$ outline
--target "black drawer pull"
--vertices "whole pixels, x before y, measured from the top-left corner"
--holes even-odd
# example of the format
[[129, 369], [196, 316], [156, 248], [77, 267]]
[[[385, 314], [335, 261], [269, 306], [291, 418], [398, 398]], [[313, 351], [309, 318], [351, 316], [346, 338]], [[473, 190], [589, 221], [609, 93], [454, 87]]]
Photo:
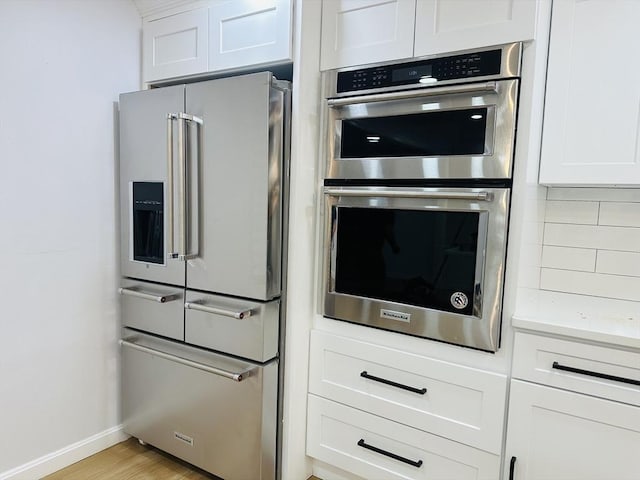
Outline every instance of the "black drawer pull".
[[357, 444], [357, 445], [361, 447], [375, 452], [410, 465], [418, 468], [422, 466], [423, 462], [422, 460], [414, 461], [373, 446], [366, 444], [364, 439], [360, 439]]
[[553, 361], [552, 368], [559, 370], [600, 378], [634, 385], [640, 386], [640, 381], [623, 377], [620, 377], [586, 370], [560, 365], [557, 361]]
[[516, 457], [514, 456], [512, 456], [510, 461], [509, 476], [509, 480], [514, 480], [515, 466], [516, 461]]
[[426, 387], [420, 389], [413, 387], [405, 385], [389, 380], [374, 376], [368, 374], [367, 371], [362, 371], [360, 375], [362, 377], [375, 381], [398, 388], [422, 395], [424, 395], [427, 391]]

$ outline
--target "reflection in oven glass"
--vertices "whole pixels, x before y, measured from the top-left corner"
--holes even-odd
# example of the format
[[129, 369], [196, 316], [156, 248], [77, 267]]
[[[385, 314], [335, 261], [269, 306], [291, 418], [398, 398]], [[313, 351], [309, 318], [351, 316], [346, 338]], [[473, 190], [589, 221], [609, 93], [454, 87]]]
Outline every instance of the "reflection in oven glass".
[[485, 153], [485, 143], [487, 124], [487, 108], [469, 108], [471, 109], [449, 110], [404, 115], [342, 119], [341, 150], [341, 159], [353, 158], [399, 157], [414, 156], [461, 155], [477, 155]]
[[[333, 213], [336, 231], [335, 242], [335, 292], [466, 314], [471, 314], [473, 309], [474, 290], [478, 241], [479, 213], [473, 212], [410, 210], [375, 208], [334, 208]], [[468, 305], [455, 304], [451, 297], [460, 299], [460, 292], [469, 299]]]

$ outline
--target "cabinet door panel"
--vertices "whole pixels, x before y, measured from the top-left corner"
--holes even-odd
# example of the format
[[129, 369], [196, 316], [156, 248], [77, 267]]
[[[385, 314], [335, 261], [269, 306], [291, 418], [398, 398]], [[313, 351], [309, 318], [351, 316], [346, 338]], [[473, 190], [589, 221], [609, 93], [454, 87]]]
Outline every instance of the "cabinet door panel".
[[537, 1], [527, 0], [418, 0], [416, 10], [415, 55], [420, 56], [528, 40], [533, 39], [535, 30]]
[[558, 389], [512, 380], [511, 385], [506, 465], [512, 457], [516, 457], [514, 480], [601, 480], [605, 479], [628, 480], [637, 480], [640, 469], [640, 408]]
[[321, 70], [411, 57], [413, 53], [415, 0], [324, 0], [322, 14]]
[[161, 79], [201, 73], [208, 70], [208, 15], [206, 7], [144, 23], [143, 29], [143, 78], [145, 82]]
[[496, 480], [499, 476], [500, 457], [438, 436], [423, 432], [314, 395], [309, 395], [308, 408], [307, 451], [308, 455], [369, 480]]
[[257, 2], [248, 0], [235, 0], [210, 7], [209, 19], [210, 35], [209, 64], [212, 71], [266, 63], [291, 61], [291, 0], [270, 0]]
[[[640, 63], [634, 60], [637, 56], [637, 26], [640, 21], [640, 2], [616, 0], [611, 1], [593, 0], [563, 0], [553, 4], [540, 176], [540, 183], [551, 185], [640, 185]], [[616, 87], [609, 87], [599, 84], [597, 80], [613, 75], [624, 82]]]

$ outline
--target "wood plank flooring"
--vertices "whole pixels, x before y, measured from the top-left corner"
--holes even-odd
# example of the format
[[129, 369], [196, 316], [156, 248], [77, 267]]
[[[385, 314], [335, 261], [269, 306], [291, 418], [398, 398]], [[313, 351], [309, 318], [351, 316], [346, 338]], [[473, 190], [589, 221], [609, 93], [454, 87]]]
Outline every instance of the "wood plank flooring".
[[[217, 478], [148, 445], [141, 445], [136, 439], [132, 438], [85, 459], [53, 474], [46, 476], [41, 480], [211, 480]], [[307, 480], [320, 480], [314, 476]]]

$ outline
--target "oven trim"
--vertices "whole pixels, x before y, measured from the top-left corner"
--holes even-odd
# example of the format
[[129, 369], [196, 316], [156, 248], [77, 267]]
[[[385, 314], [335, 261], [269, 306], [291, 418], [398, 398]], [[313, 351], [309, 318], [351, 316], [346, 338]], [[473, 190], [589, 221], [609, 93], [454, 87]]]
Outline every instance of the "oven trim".
[[[324, 187], [323, 302], [323, 316], [397, 332], [441, 341], [491, 352], [498, 351], [502, 306], [502, 297], [506, 251], [510, 189], [506, 188], [410, 188], [370, 187]], [[480, 306], [472, 315], [467, 315], [335, 292], [335, 276], [332, 269], [334, 236], [331, 211], [334, 206], [348, 207], [449, 210], [454, 211], [472, 211], [488, 214], [480, 216], [480, 221], [486, 221], [487, 239], [479, 238], [478, 250], [484, 249], [484, 261], [482, 265], [476, 264], [477, 292], [479, 299], [473, 299], [474, 303]], [[399, 320], [390, 318], [389, 314], [383, 316], [383, 311], [399, 314]]]

